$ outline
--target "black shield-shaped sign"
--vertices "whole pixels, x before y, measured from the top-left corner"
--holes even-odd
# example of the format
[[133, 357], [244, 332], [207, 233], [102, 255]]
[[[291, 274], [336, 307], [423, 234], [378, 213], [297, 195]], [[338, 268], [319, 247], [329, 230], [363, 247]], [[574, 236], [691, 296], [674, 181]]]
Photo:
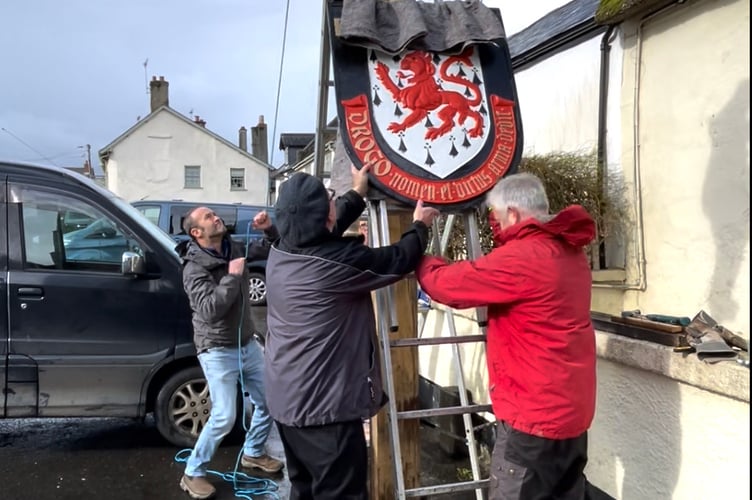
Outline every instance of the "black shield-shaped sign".
[[372, 163], [370, 179], [375, 186], [389, 196], [411, 204], [420, 199], [429, 204], [450, 208], [462, 209], [476, 205], [502, 176], [515, 171], [521, 156], [523, 134], [511, 61], [506, 40], [468, 46], [460, 53], [431, 53], [409, 49], [395, 56], [370, 48], [346, 44], [336, 36], [342, 4], [339, 0], [328, 3], [329, 23], [340, 131], [347, 154], [358, 169], [366, 162]]

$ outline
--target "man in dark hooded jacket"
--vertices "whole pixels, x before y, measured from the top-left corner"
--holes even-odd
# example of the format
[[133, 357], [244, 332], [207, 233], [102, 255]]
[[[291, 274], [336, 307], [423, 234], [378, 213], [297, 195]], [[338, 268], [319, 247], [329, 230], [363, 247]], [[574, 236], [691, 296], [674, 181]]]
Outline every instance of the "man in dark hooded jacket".
[[189, 458], [179, 486], [193, 498], [200, 499], [211, 498], [216, 490], [206, 478], [207, 466], [224, 436], [228, 434], [234, 425], [236, 416], [237, 386], [239, 379], [254, 406], [252, 421], [245, 440], [241, 465], [248, 468], [256, 468], [271, 473], [281, 471], [283, 463], [265, 454], [265, 444], [271, 429], [272, 420], [267, 410], [263, 374], [263, 352], [252, 336], [254, 330], [249, 308], [249, 282], [245, 258], [259, 259], [266, 256], [277, 233], [265, 210], [254, 217], [253, 227], [265, 230], [266, 238], [261, 242], [252, 241], [247, 248], [229, 237], [223, 221], [215, 212], [206, 207], [197, 207], [189, 212], [183, 221], [183, 230], [192, 238], [176, 247], [183, 260], [183, 284], [193, 312], [194, 341], [200, 363], [207, 381], [212, 404], [210, 416], [201, 432]]
[[532, 498], [585, 499], [586, 480], [583, 473], [587, 460], [587, 431], [594, 417], [596, 388], [595, 336], [590, 314], [591, 298], [591, 270], [584, 249], [595, 237], [594, 219], [580, 206], [570, 206], [552, 216], [542, 182], [532, 174], [522, 173], [505, 177], [488, 193], [487, 200], [491, 210], [496, 247], [488, 254], [473, 261], [463, 261], [451, 264], [438, 257], [425, 257], [416, 272], [421, 288], [435, 301], [459, 309], [488, 306], [487, 358], [490, 397], [498, 424], [496, 444], [493, 451], [489, 500], [519, 500]]
[[298, 172], [281, 186], [275, 210], [280, 239], [271, 249], [267, 265], [268, 299], [268, 332], [265, 353], [269, 411], [278, 424], [285, 452], [291, 487], [290, 500], [367, 500], [367, 451], [362, 421], [376, 414], [386, 401], [382, 388], [371, 291], [395, 282], [415, 269], [427, 246], [428, 228], [439, 211], [417, 203], [413, 216], [413, 224], [397, 243], [376, 249], [363, 245], [361, 237], [342, 237], [343, 233], [363, 211], [369, 166], [353, 170], [353, 188], [337, 199], [317, 178]]

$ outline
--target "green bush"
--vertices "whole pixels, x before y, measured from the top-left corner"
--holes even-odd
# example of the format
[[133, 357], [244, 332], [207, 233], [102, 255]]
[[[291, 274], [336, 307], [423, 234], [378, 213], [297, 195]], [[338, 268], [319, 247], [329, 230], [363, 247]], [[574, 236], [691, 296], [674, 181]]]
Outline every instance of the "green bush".
[[[598, 265], [601, 244], [609, 237], [618, 231], [625, 218], [624, 203], [620, 183], [613, 179], [609, 179], [608, 194], [604, 188], [598, 171], [596, 154], [592, 152], [587, 154], [569, 153], [553, 153], [545, 155], [536, 155], [524, 157], [519, 165], [518, 172], [529, 172], [540, 178], [546, 188], [551, 213], [555, 213], [572, 204], [582, 205], [595, 219], [597, 228], [597, 238], [588, 250], [593, 264]], [[467, 249], [463, 225], [458, 218], [452, 229], [447, 247], [447, 257], [453, 260], [465, 259], [467, 255]], [[492, 247], [493, 243], [485, 203], [474, 210], [478, 216], [481, 247], [486, 254]], [[444, 215], [438, 225], [442, 233], [448, 217]]]

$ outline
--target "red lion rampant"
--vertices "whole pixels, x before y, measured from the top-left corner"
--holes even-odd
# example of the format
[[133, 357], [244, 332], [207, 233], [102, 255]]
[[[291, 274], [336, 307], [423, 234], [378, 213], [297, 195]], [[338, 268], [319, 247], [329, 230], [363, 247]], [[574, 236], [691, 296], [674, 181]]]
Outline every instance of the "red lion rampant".
[[462, 126], [469, 116], [476, 122], [468, 131], [469, 137], [479, 137], [483, 134], [484, 120], [480, 113], [472, 108], [481, 104], [482, 98], [480, 88], [469, 80], [456, 75], [451, 75], [447, 72], [452, 64], [459, 62], [471, 67], [472, 63], [470, 59], [472, 48], [468, 48], [461, 55], [448, 57], [440, 66], [440, 76], [444, 81], [456, 83], [468, 87], [472, 92], [474, 97], [468, 98], [458, 92], [441, 89], [434, 78], [436, 67], [429, 53], [418, 51], [408, 53], [401, 59], [400, 68], [395, 74], [401, 79], [406, 79], [407, 85], [403, 88], [398, 87], [390, 77], [388, 68], [383, 62], [378, 62], [375, 69], [377, 77], [392, 96], [395, 101], [411, 111], [401, 122], [391, 122], [386, 129], [393, 133], [402, 132], [423, 120], [431, 111], [441, 108], [437, 114], [442, 123], [437, 127], [428, 127], [424, 138], [433, 140], [451, 131], [455, 125]]

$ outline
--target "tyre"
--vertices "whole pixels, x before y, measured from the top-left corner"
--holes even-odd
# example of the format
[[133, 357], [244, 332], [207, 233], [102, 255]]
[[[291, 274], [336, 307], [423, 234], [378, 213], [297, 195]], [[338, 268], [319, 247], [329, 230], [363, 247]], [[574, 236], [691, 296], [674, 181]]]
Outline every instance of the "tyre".
[[[157, 395], [154, 414], [157, 428], [161, 435], [170, 443], [181, 448], [192, 448], [209, 417], [211, 408], [211, 401], [208, 387], [201, 366], [194, 366], [182, 370], [171, 376], [160, 389]], [[225, 437], [225, 442], [236, 443], [241, 442], [244, 435], [243, 422], [243, 405], [241, 396], [238, 390], [238, 415], [233, 429], [229, 435]]]
[[260, 306], [266, 304], [266, 290], [267, 292], [265, 277], [264, 273], [254, 272], [249, 272], [249, 294], [250, 304], [253, 306]]

